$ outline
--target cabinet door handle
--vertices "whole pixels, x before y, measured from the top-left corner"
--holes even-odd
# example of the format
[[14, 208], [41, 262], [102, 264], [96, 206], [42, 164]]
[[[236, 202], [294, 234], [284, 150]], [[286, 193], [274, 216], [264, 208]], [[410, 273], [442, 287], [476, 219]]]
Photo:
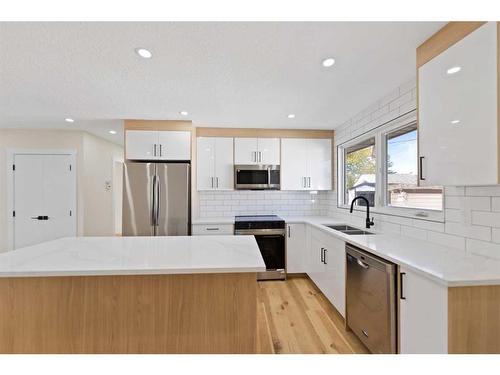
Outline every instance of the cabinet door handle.
[[302, 180], [302, 187], [305, 188], [306, 186], [306, 177], [303, 177]]
[[211, 177], [211, 188], [214, 188], [214, 179], [215, 178]]
[[423, 161], [425, 157], [424, 156], [420, 156], [419, 159], [419, 176], [420, 180], [425, 180], [425, 178], [423, 176]]
[[308, 177], [308, 186], [310, 189], [311, 185], [311, 177]]
[[160, 155], [158, 156], [162, 157], [162, 146], [163, 145], [159, 144], [159, 153]]
[[156, 156], [157, 152], [157, 146], [155, 143], [153, 146], [153, 156], [157, 157]]
[[259, 151], [259, 162], [262, 162], [262, 152]]
[[322, 263], [324, 263], [324, 248], [322, 247], [320, 251], [321, 251], [320, 254], [320, 258]]
[[219, 179], [220, 178], [216, 177], [216, 187], [218, 190], [219, 186]]
[[290, 239], [291, 235], [291, 229], [289, 224], [288, 226], [288, 236]]
[[327, 262], [327, 254], [328, 250], [326, 247], [323, 251], [323, 262], [326, 266]]
[[404, 295], [403, 280], [404, 280], [403, 276], [407, 274], [404, 272], [400, 272], [400, 299], [402, 300], [406, 300], [406, 297]]
[[255, 150], [253, 153], [252, 151], [252, 160], [253, 162], [257, 162], [257, 154]]
[[217, 231], [220, 229], [216, 227], [212, 227], [214, 228], [206, 228], [207, 231]]

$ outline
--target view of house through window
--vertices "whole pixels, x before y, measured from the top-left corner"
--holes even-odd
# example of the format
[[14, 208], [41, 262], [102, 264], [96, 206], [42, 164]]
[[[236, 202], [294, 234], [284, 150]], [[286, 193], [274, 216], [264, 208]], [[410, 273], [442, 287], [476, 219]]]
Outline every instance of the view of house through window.
[[414, 208], [436, 210], [442, 210], [442, 187], [418, 187], [418, 169], [417, 130], [416, 123], [405, 127], [401, 128], [391, 133], [386, 136], [386, 148], [387, 152], [386, 157], [387, 172], [386, 176], [387, 196], [387, 205], [397, 207]]
[[[370, 139], [345, 149], [345, 160], [344, 164], [345, 170], [344, 187], [345, 197], [344, 204], [350, 204], [355, 197], [362, 196], [369, 200], [369, 205], [373, 207], [375, 202], [376, 172], [375, 139], [370, 137]], [[362, 200], [357, 200], [356, 205], [364, 206], [367, 204]]]

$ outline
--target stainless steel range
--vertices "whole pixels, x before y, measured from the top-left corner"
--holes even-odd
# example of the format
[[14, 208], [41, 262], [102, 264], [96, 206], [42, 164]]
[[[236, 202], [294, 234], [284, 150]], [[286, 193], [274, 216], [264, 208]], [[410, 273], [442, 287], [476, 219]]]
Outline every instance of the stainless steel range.
[[257, 242], [266, 266], [266, 272], [258, 273], [257, 280], [284, 280], [286, 277], [286, 260], [285, 221], [281, 218], [275, 215], [258, 215], [256, 216], [235, 216], [235, 235], [254, 235]]

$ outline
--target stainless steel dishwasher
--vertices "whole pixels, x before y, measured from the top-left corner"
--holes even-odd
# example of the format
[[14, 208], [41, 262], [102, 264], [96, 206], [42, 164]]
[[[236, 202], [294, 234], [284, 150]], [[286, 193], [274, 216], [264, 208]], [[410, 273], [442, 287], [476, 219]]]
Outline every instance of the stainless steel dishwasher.
[[346, 284], [346, 321], [348, 326], [366, 346], [373, 353], [397, 353], [396, 297], [396, 265], [348, 244], [346, 244], [347, 277]]

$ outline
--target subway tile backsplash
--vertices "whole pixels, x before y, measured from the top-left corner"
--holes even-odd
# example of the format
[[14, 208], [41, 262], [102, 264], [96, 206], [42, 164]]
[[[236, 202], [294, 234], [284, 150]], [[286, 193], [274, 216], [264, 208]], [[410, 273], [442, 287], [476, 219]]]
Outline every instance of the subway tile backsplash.
[[200, 217], [204, 218], [211, 217], [228, 217], [237, 215], [268, 214], [273, 214], [291, 216], [307, 216], [326, 215], [328, 210], [320, 201], [328, 192], [287, 191], [201, 191], [199, 194], [199, 201]]

